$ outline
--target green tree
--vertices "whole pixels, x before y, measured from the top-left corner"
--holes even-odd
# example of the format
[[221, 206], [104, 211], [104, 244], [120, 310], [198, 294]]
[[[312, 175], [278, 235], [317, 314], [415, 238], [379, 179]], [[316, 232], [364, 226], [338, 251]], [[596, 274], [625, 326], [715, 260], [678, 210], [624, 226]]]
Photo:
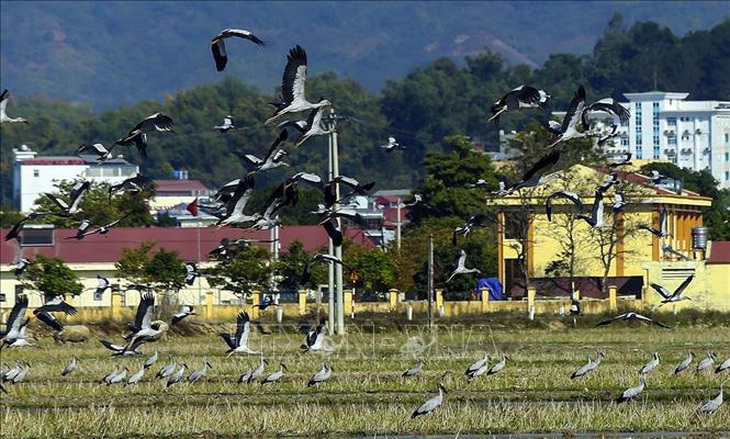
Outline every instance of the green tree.
[[135, 283], [147, 284], [154, 290], [161, 293], [177, 293], [184, 285], [184, 262], [179, 259], [177, 252], [164, 250], [160, 248], [153, 252], [156, 243], [152, 241], [145, 241], [136, 249], [126, 248], [122, 250], [122, 256], [115, 266], [121, 275]]
[[385, 292], [394, 286], [397, 274], [396, 271], [396, 265], [392, 257], [392, 252], [384, 252], [379, 249], [373, 249], [360, 245], [349, 243], [345, 248], [343, 252], [343, 256], [349, 268], [357, 273], [359, 277], [359, 282], [368, 290], [372, 291]]
[[26, 270], [24, 274], [23, 287], [42, 292], [47, 299], [51, 299], [58, 295], [78, 295], [82, 293], [84, 288], [82, 284], [78, 281], [78, 277], [75, 272], [68, 267], [61, 259], [42, 255], [38, 255], [33, 262]]
[[683, 188], [713, 199], [711, 207], [704, 209], [703, 214], [704, 225], [709, 229], [711, 240], [720, 241], [730, 239], [730, 223], [726, 222], [729, 216], [728, 211], [730, 207], [730, 189], [719, 189], [719, 183], [708, 170], [694, 171], [686, 168], [682, 168], [670, 163], [650, 163], [639, 168], [642, 173], [649, 174], [653, 169], [665, 176], [683, 182]]
[[[40, 222], [53, 224], [58, 227], [76, 227], [83, 219], [87, 219], [97, 226], [102, 226], [122, 218], [119, 227], [134, 227], [150, 225], [154, 222], [153, 218], [150, 214], [147, 197], [151, 194], [139, 194], [125, 193], [115, 196], [109, 201], [109, 185], [105, 183], [91, 183], [89, 189], [84, 193], [79, 205], [81, 212], [71, 217], [57, 216], [53, 215], [41, 218]], [[75, 182], [65, 181], [56, 184], [57, 190], [54, 195], [68, 202], [71, 189]], [[36, 211], [58, 211], [58, 207], [47, 197], [43, 196], [36, 201]]]
[[205, 269], [202, 274], [206, 277], [210, 285], [233, 292], [245, 301], [253, 291], [267, 291], [271, 277], [274, 273], [275, 266], [269, 263], [270, 259], [269, 252], [263, 247], [256, 245], [247, 245], [234, 248], [229, 250], [231, 256], [212, 267]]
[[[293, 291], [298, 291], [300, 287], [300, 281], [304, 268], [311, 259], [312, 255], [305, 251], [302, 241], [296, 240], [291, 243], [287, 252], [280, 255], [276, 268], [276, 276], [279, 280], [279, 288], [284, 290]], [[319, 271], [315, 265], [312, 277], [305, 287], [314, 288], [325, 280], [321, 269]]]

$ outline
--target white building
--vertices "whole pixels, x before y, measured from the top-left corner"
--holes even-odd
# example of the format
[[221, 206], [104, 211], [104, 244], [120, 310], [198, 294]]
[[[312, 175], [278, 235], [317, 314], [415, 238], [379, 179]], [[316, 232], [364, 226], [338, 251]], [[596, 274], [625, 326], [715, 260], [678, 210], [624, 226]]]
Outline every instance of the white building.
[[98, 183], [103, 182], [111, 184], [117, 184], [128, 178], [133, 176], [139, 171], [139, 167], [121, 158], [117, 158], [98, 164], [94, 157], [88, 156], [77, 157], [73, 156], [58, 156], [36, 157], [38, 153], [23, 145], [18, 149], [13, 149], [14, 156], [13, 173], [13, 207], [21, 212], [27, 212], [31, 211], [37, 199], [45, 192], [55, 192], [57, 183], [65, 180], [72, 181], [79, 179], [83, 179]]
[[623, 104], [631, 113], [630, 121], [619, 128], [620, 135], [608, 150], [610, 156], [630, 151], [634, 158], [642, 160], [667, 160], [682, 168], [688, 168], [694, 171], [708, 169], [719, 182], [721, 188], [730, 188], [730, 102], [714, 101], [687, 101], [688, 93], [653, 91], [649, 92], [623, 94], [629, 102]]

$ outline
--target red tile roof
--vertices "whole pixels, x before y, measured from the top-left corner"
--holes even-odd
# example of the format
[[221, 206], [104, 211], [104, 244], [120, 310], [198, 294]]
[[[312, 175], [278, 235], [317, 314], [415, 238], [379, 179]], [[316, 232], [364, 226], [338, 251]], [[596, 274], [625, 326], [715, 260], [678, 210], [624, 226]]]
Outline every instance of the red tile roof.
[[[23, 247], [22, 257], [31, 258], [38, 254], [57, 257], [68, 263], [116, 262], [121, 257], [123, 248], [138, 248], [143, 241], [156, 241], [156, 248], [163, 248], [170, 251], [177, 251], [180, 258], [184, 260], [198, 260], [198, 235], [200, 240], [200, 259], [204, 261], [208, 259], [208, 253], [217, 246], [224, 237], [233, 240], [239, 238], [268, 240], [271, 232], [246, 229], [224, 228], [150, 228], [115, 228], [106, 235], [91, 235], [80, 241], [73, 239], [64, 239], [76, 235], [76, 229], [55, 229], [55, 245], [51, 247]], [[293, 241], [298, 240], [302, 242], [306, 251], [313, 253], [328, 245], [328, 238], [323, 226], [285, 226], [280, 228], [280, 237], [281, 251], [286, 252]], [[17, 244], [15, 240], [3, 241], [0, 247], [0, 263], [5, 264], [15, 263], [17, 256]], [[373, 248], [374, 244], [357, 228], [351, 227], [343, 228], [343, 234], [357, 243]], [[4, 236], [9, 229], [1, 229], [0, 236]], [[268, 247], [269, 243], [261, 243], [262, 246]]]
[[212, 191], [199, 180], [155, 180], [156, 187], [155, 191], [157, 195], [168, 195], [188, 196], [207, 195]]
[[83, 159], [75, 157], [43, 157], [41, 158], [25, 159], [21, 161], [23, 166], [30, 165], [85, 165], [86, 163]]
[[706, 263], [709, 264], [730, 264], [730, 241], [716, 241], [712, 243], [709, 257]]

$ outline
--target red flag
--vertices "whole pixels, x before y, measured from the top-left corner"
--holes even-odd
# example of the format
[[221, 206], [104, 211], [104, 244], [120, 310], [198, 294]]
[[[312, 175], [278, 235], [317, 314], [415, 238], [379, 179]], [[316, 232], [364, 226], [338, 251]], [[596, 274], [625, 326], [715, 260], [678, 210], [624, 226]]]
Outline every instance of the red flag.
[[187, 205], [186, 210], [196, 217], [198, 216], [198, 200], [197, 197], [194, 201]]

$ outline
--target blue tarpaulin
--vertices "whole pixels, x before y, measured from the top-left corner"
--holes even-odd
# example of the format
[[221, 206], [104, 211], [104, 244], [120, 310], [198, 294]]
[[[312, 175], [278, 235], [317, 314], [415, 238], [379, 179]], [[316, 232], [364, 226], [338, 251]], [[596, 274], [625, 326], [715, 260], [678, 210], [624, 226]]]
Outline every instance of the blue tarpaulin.
[[493, 277], [491, 278], [482, 278], [477, 281], [477, 286], [475, 289], [477, 296], [481, 298], [481, 288], [487, 288], [489, 292], [489, 301], [498, 301], [507, 300], [504, 294], [502, 285], [497, 277]]

